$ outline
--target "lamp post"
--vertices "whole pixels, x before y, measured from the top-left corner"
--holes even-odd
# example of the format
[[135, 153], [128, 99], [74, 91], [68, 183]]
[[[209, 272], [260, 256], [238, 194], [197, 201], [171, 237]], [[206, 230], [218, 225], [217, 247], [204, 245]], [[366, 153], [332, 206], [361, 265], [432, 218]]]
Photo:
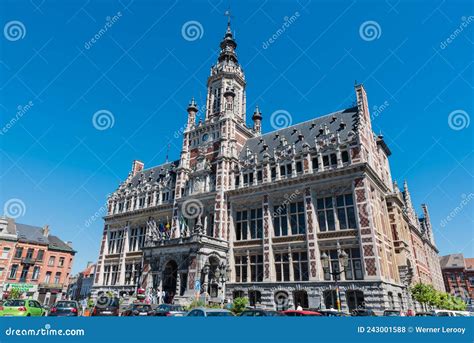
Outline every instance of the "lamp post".
[[224, 287], [226, 282], [228, 281], [228, 277], [229, 271], [227, 268], [226, 263], [222, 262], [217, 268], [215, 274], [216, 280], [221, 284], [222, 294], [221, 305], [223, 305], [225, 296], [225, 291]]
[[[338, 248], [338, 255], [339, 263], [336, 270], [331, 270], [330, 261], [329, 256], [325, 252], [321, 255], [321, 259], [322, 265], [324, 272], [329, 274], [333, 277], [335, 281], [336, 291], [336, 300], [337, 310], [341, 312], [341, 306], [339, 290], [338, 279], [341, 274], [345, 271], [347, 267], [349, 262], [347, 253], [345, 251]], [[339, 265], [344, 266], [340, 271]]]

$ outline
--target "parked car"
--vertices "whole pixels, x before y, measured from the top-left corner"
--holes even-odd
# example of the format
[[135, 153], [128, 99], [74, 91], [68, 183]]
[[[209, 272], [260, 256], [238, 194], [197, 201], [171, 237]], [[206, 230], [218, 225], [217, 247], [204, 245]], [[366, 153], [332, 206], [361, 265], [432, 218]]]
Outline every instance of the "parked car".
[[154, 310], [153, 315], [156, 316], [185, 316], [186, 312], [183, 306], [179, 305], [169, 304], [161, 304]]
[[384, 316], [405, 316], [404, 312], [400, 310], [384, 310], [383, 315]]
[[272, 316], [284, 316], [286, 315], [282, 313], [277, 311], [261, 309], [249, 309], [245, 310], [239, 315], [244, 317], [247, 316]]
[[79, 305], [77, 301], [59, 301], [51, 307], [49, 311], [49, 316], [78, 316], [79, 314]]
[[353, 310], [351, 313], [352, 316], [377, 316], [373, 310], [367, 309], [355, 309], [357, 310]]
[[189, 317], [212, 317], [229, 316], [233, 316], [232, 312], [228, 310], [222, 309], [215, 309], [199, 308], [195, 308], [190, 311], [187, 315]]
[[433, 313], [429, 312], [418, 312], [414, 315], [417, 316], [433, 316]]
[[284, 310], [286, 311], [282, 311], [281, 313], [287, 316], [322, 316], [322, 314], [318, 312], [306, 310]]
[[130, 305], [123, 311], [121, 315], [124, 316], [150, 316], [154, 315], [154, 312], [151, 306], [151, 305], [139, 303], [135, 303]]
[[119, 310], [120, 306], [119, 302], [119, 298], [115, 297], [102, 296], [98, 298], [98, 299], [91, 314], [91, 316], [119, 316]]
[[38, 301], [34, 300], [24, 300], [19, 299], [15, 300], [8, 300], [4, 302], [2, 306], [0, 306], [0, 316], [14, 316], [18, 317], [23, 316], [46, 316], [46, 312]]
[[350, 316], [348, 313], [340, 311], [334, 310], [328, 309], [330, 310], [316, 310], [323, 316], [330, 316], [330, 317], [334, 316], [339, 317], [343, 317]]

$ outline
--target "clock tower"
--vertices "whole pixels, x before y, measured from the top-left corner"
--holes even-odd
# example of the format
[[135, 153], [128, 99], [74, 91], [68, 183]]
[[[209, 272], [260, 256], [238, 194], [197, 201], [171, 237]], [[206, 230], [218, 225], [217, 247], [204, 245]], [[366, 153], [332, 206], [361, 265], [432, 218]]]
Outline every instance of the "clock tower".
[[237, 44], [234, 38], [229, 21], [226, 32], [220, 44], [220, 51], [216, 64], [211, 67], [210, 75], [207, 82], [207, 96], [205, 108], [200, 109], [193, 98], [187, 107], [188, 117], [186, 128], [183, 133], [183, 141], [180, 164], [177, 170], [177, 179], [175, 193], [175, 203], [173, 211], [173, 232], [175, 237], [187, 235], [186, 228], [192, 228], [204, 235], [222, 240], [227, 240], [228, 232], [227, 203], [225, 197], [225, 191], [234, 188], [238, 165], [238, 157], [247, 139], [255, 136], [256, 132], [246, 124], [246, 97], [245, 90], [246, 84], [244, 72], [238, 61], [236, 52]]

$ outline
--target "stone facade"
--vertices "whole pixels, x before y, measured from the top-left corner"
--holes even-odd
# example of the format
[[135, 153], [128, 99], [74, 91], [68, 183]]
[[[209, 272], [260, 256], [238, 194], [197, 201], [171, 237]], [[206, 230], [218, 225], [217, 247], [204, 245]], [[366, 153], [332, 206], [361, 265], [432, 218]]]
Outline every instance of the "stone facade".
[[[418, 219], [412, 205], [407, 185], [402, 193], [393, 183], [388, 158], [391, 153], [382, 136], [375, 136], [372, 130], [367, 95], [363, 85], [355, 85], [356, 106], [265, 134], [261, 132], [262, 112], [257, 108], [253, 114], [253, 126], [246, 124], [245, 76], [235, 52], [237, 46], [229, 26], [220, 46], [221, 52], [209, 75], [207, 99], [202, 118], [196, 121], [199, 110], [193, 98], [188, 107], [188, 118], [179, 160], [148, 169], [136, 160], [128, 177], [108, 200], [109, 211], [106, 217], [94, 288], [96, 292], [112, 291], [131, 295], [137, 287], [144, 287], [151, 296], [157, 291], [166, 291], [167, 301], [186, 302], [203, 295], [215, 302], [239, 296], [249, 296], [252, 305], [259, 303], [271, 308], [286, 308], [300, 304], [305, 308], [335, 307], [335, 283], [322, 267], [321, 254], [329, 255], [331, 271], [340, 270], [338, 255], [343, 249], [349, 257], [349, 264], [338, 280], [343, 311], [363, 307], [381, 310], [388, 308], [414, 308], [406, 288], [419, 280], [443, 287], [436, 250], [426, 205], [423, 218]], [[228, 280], [221, 279], [224, 272]]]

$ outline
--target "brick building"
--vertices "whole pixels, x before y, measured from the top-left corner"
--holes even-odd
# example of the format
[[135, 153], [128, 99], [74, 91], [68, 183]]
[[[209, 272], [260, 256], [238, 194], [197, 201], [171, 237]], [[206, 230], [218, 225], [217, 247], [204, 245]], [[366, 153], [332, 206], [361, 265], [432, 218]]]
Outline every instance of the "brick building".
[[440, 262], [446, 291], [461, 298], [467, 302], [472, 304], [474, 297], [474, 258], [464, 258], [463, 254], [451, 254], [440, 258]]
[[[207, 81], [207, 100], [200, 112], [194, 99], [188, 105], [180, 159], [147, 169], [141, 161], [135, 161], [129, 175], [109, 199], [94, 287], [95, 293], [113, 291], [120, 295], [133, 293], [137, 287], [145, 287], [148, 293], [166, 291], [167, 301], [188, 302], [198, 293], [207, 294], [212, 302], [247, 295], [252, 304], [261, 303], [267, 307], [281, 309], [301, 304], [305, 308], [336, 308], [337, 293], [331, 272], [342, 271], [339, 257], [344, 255], [349, 262], [339, 277], [339, 287], [342, 309], [347, 310], [364, 307], [380, 311], [387, 308], [407, 309], [416, 307], [406, 289], [415, 282], [422, 281], [444, 289], [427, 206], [423, 204], [423, 215], [419, 219], [414, 209], [406, 181], [402, 191], [393, 183], [388, 158], [391, 153], [383, 137], [373, 134], [367, 95], [363, 85], [355, 85], [355, 105], [308, 121], [266, 133], [261, 132], [262, 114], [257, 107], [252, 116], [252, 126], [247, 123], [245, 74], [237, 58], [235, 41], [229, 25], [220, 46], [221, 51]], [[322, 257], [329, 260], [329, 270], [323, 268]], [[228, 280], [221, 279], [225, 272]]]
[[50, 304], [65, 295], [75, 253], [70, 242], [66, 243], [56, 236], [50, 234], [48, 226], [39, 227], [16, 223], [14, 219], [2, 217], [0, 221], [0, 240], [1, 262], [0, 285], [3, 298], [14, 288], [20, 289], [25, 297], [31, 297], [38, 300], [44, 304]]

